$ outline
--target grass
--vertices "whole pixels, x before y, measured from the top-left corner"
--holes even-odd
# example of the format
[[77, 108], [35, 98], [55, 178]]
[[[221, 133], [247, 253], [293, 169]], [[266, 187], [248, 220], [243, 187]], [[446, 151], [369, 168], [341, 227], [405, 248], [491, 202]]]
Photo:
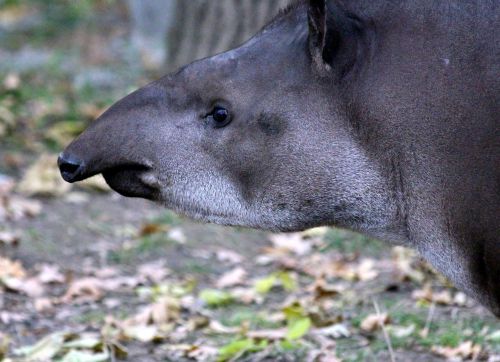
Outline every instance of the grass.
[[354, 254], [360, 254], [374, 256], [378, 256], [387, 250], [387, 244], [379, 240], [373, 239], [351, 231], [339, 229], [330, 229], [326, 234], [324, 238], [324, 246], [321, 251], [326, 252], [331, 250], [335, 250], [341, 253]]
[[260, 312], [250, 309], [246, 306], [234, 305], [229, 308], [226, 308], [220, 319], [221, 323], [227, 326], [232, 327], [238, 327], [244, 325], [248, 325], [252, 329], [271, 329], [278, 328], [282, 325], [280, 323], [269, 320], [268, 313], [262, 311]]
[[153, 255], [163, 249], [175, 244], [171, 239], [169, 239], [165, 233], [154, 233], [156, 234], [147, 235], [138, 239], [130, 246], [123, 247], [117, 250], [114, 250], [109, 253], [108, 258], [110, 262], [118, 264], [124, 264], [129, 263], [137, 259], [148, 256]]

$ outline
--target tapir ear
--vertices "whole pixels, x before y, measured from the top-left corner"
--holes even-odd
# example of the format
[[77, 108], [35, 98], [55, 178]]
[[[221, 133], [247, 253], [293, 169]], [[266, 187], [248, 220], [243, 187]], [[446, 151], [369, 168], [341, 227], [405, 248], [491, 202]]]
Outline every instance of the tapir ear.
[[309, 48], [312, 59], [316, 66], [325, 71], [330, 71], [336, 58], [340, 60], [339, 69], [343, 67], [346, 63], [352, 63], [353, 59], [345, 59], [355, 55], [351, 48], [356, 46], [354, 43], [348, 44], [354, 34], [356, 24], [352, 23], [352, 19], [347, 16], [343, 7], [338, 4], [336, 0], [309, 0], [308, 11], [309, 37]]

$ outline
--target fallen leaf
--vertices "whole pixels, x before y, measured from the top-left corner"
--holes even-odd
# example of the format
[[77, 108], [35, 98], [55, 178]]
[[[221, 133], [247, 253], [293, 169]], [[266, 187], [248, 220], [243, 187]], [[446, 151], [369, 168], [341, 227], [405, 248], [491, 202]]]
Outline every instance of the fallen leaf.
[[303, 256], [311, 251], [311, 243], [303, 238], [302, 233], [284, 233], [280, 234], [272, 234], [269, 238], [275, 248], [285, 250], [295, 254], [299, 256]]
[[56, 265], [43, 264], [37, 278], [40, 282], [45, 284], [60, 283], [64, 283], [66, 279], [64, 275], [60, 272], [60, 268]]
[[15, 90], [20, 87], [19, 86], [21, 82], [19, 75], [19, 74], [10, 72], [12, 73], [7, 74], [5, 78], [4, 77], [3, 85], [6, 90]]
[[157, 284], [164, 280], [170, 272], [164, 265], [164, 261], [159, 261], [141, 265], [138, 269], [138, 274], [143, 278]]
[[311, 327], [312, 323], [310, 318], [308, 317], [304, 317], [306, 318], [301, 318], [294, 321], [289, 324], [286, 336], [286, 339], [291, 340], [295, 340], [299, 339], [305, 335], [309, 330]]
[[89, 302], [94, 302], [101, 299], [103, 296], [102, 287], [102, 283], [99, 279], [91, 277], [87, 277], [72, 282], [64, 296], [60, 299], [64, 303], [77, 303], [77, 304]]
[[61, 350], [65, 341], [66, 335], [65, 333], [58, 332], [50, 335], [42, 339], [32, 346], [22, 347], [14, 350], [14, 354], [20, 356], [24, 357], [27, 361], [51, 361]]
[[245, 304], [249, 304], [254, 303], [261, 304], [264, 300], [263, 296], [256, 291], [255, 288], [249, 287], [251, 288], [247, 288], [241, 287], [239, 288], [235, 288], [231, 290], [231, 293], [234, 298], [235, 299]]
[[261, 294], [267, 294], [275, 285], [277, 281], [277, 278], [275, 274], [272, 274], [268, 276], [257, 280], [256, 280], [254, 284], [254, 287], [257, 292]]
[[398, 270], [399, 278], [402, 281], [413, 281], [418, 283], [422, 283], [425, 278], [425, 274], [414, 266], [415, 262], [418, 258], [417, 253], [413, 250], [401, 246], [397, 246], [392, 248], [392, 258], [397, 270]]
[[390, 323], [390, 319], [387, 313], [384, 313], [380, 314], [373, 314], [369, 315], [361, 322], [360, 327], [363, 331], [368, 332], [373, 332], [379, 329], [382, 325], [386, 325]]
[[243, 284], [246, 278], [247, 274], [247, 273], [243, 268], [239, 267], [235, 268], [222, 275], [216, 283], [216, 287], [221, 289], [234, 286]]
[[29, 195], [58, 196], [62, 195], [69, 191], [71, 187], [71, 185], [63, 180], [57, 166], [57, 155], [43, 154], [27, 170], [18, 186], [18, 190], [23, 193]]
[[314, 284], [308, 289], [313, 292], [313, 297], [315, 301], [319, 301], [325, 298], [331, 299], [341, 294], [344, 290], [344, 288], [338, 284], [328, 284], [324, 278], [317, 278]]
[[176, 322], [180, 317], [181, 306], [180, 301], [176, 298], [165, 296], [158, 299], [158, 301], [145, 307], [137, 314], [123, 322], [127, 326], [137, 326], [152, 325], [161, 326], [172, 322]]
[[14, 220], [19, 220], [26, 217], [34, 217], [40, 214], [42, 210], [42, 203], [36, 200], [32, 200], [15, 196], [11, 196], [8, 202], [7, 209], [9, 219]]
[[41, 297], [44, 293], [44, 289], [41, 283], [35, 278], [24, 279], [12, 278], [4, 278], [3, 283], [7, 289], [21, 293], [22, 293], [30, 297]]
[[140, 230], [139, 229], [138, 237], [142, 237], [155, 234], [160, 233], [166, 232], [168, 230], [168, 226], [166, 225], [154, 223], [148, 223], [143, 225], [142, 226]]
[[17, 246], [20, 240], [20, 236], [17, 233], [6, 231], [0, 231], [0, 244], [4, 244], [10, 246]]
[[11, 341], [9, 336], [1, 332], [0, 333], [0, 361], [4, 359], [6, 356], [8, 352], [10, 343]]
[[363, 281], [367, 281], [375, 279], [378, 275], [378, 273], [374, 268], [375, 264], [374, 260], [370, 259], [363, 259], [356, 268], [356, 276], [358, 280]]
[[233, 251], [226, 249], [221, 249], [216, 252], [216, 256], [217, 260], [223, 262], [227, 262], [231, 264], [238, 264], [242, 262], [243, 261], [243, 257], [239, 254]]
[[220, 348], [217, 361], [222, 362], [232, 360], [236, 360], [240, 356], [247, 352], [256, 352], [261, 350], [267, 347], [268, 343], [265, 339], [257, 343], [252, 339], [240, 339], [232, 342]]
[[147, 343], [152, 341], [158, 338], [160, 338], [159, 334], [159, 330], [157, 326], [153, 325], [134, 325], [132, 326], [128, 326], [123, 329], [124, 334], [129, 338], [136, 340], [140, 342]]
[[70, 350], [67, 354], [62, 357], [58, 362], [104, 362], [110, 360], [110, 353], [106, 350], [102, 352], [96, 353], [84, 351], [74, 350]]
[[211, 320], [209, 326], [208, 326], [211, 331], [215, 333], [226, 334], [235, 334], [240, 332], [240, 328], [236, 327], [228, 327], [224, 325], [220, 322], [216, 320]]
[[225, 291], [221, 291], [214, 289], [205, 289], [200, 292], [199, 297], [202, 301], [206, 303], [210, 307], [218, 307], [226, 305], [231, 303], [235, 300], [231, 293]]
[[451, 305], [455, 304], [463, 306], [466, 302], [467, 297], [466, 299], [465, 295], [459, 295], [455, 300], [449, 290], [443, 290], [439, 292], [434, 292], [429, 284], [427, 284], [421, 289], [417, 289], [412, 292], [412, 298], [418, 301], [431, 302], [442, 305]]
[[36, 298], [33, 303], [34, 303], [34, 307], [37, 312], [40, 313], [45, 313], [53, 310], [54, 307], [51, 299], [50, 298], [40, 297], [41, 298]]
[[187, 240], [186, 235], [185, 237], [184, 231], [180, 228], [178, 227], [170, 229], [167, 233], [167, 237], [171, 240], [176, 242], [180, 244], [185, 244]]
[[442, 356], [449, 359], [460, 357], [460, 358], [476, 360], [481, 352], [481, 346], [476, 344], [470, 341], [465, 341], [458, 346], [454, 348], [452, 347], [434, 346], [430, 349], [436, 354]]
[[26, 272], [22, 265], [19, 261], [13, 261], [9, 259], [0, 256], [0, 281], [6, 278], [16, 278], [21, 279], [26, 276]]
[[349, 338], [351, 335], [350, 331], [347, 328], [344, 324], [335, 324], [328, 327], [316, 329], [312, 333], [317, 334], [325, 336], [336, 339], [343, 338]]
[[272, 341], [277, 340], [282, 340], [286, 338], [287, 336], [288, 330], [285, 328], [282, 328], [278, 329], [269, 329], [265, 330], [247, 331], [244, 335], [249, 338], [261, 340], [263, 339]]
[[410, 337], [414, 332], [415, 332], [416, 328], [415, 324], [411, 324], [407, 326], [388, 326], [388, 330], [391, 335], [397, 338], [401, 338], [401, 339]]

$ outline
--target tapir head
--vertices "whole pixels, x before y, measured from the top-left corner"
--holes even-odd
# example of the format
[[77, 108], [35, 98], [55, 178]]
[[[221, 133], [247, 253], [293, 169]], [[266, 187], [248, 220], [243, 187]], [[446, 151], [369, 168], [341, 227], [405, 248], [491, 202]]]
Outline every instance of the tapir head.
[[[72, 183], [102, 172], [111, 188], [124, 195], [152, 199], [193, 218], [224, 224], [279, 230], [295, 230], [328, 223], [351, 226], [366, 224], [384, 218], [381, 198], [384, 186], [375, 168], [371, 166], [351, 135], [345, 90], [351, 78], [355, 77], [363, 34], [360, 24], [341, 9], [324, 1], [298, 2], [280, 15], [265, 29], [239, 48], [195, 62], [140, 89], [116, 103], [97, 120], [60, 155], [59, 164], [63, 178]], [[368, 221], [366, 210], [375, 215]]]

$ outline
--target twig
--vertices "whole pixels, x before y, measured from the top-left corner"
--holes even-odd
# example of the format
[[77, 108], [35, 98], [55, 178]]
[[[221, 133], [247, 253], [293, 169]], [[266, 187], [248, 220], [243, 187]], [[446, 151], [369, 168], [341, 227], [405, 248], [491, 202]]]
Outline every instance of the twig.
[[383, 320], [382, 321], [380, 310], [378, 304], [375, 299], [372, 299], [373, 304], [378, 317], [378, 322], [380, 327], [381, 327], [384, 337], [384, 339], [388, 347], [389, 352], [390, 356], [391, 362], [396, 362], [396, 360], [389, 335], [385, 327]]
[[430, 328], [435, 310], [436, 303], [434, 302], [432, 302], [431, 307], [430, 305], [429, 311], [424, 328], [421, 333], [421, 336], [426, 337], [427, 337], [430, 331]]

